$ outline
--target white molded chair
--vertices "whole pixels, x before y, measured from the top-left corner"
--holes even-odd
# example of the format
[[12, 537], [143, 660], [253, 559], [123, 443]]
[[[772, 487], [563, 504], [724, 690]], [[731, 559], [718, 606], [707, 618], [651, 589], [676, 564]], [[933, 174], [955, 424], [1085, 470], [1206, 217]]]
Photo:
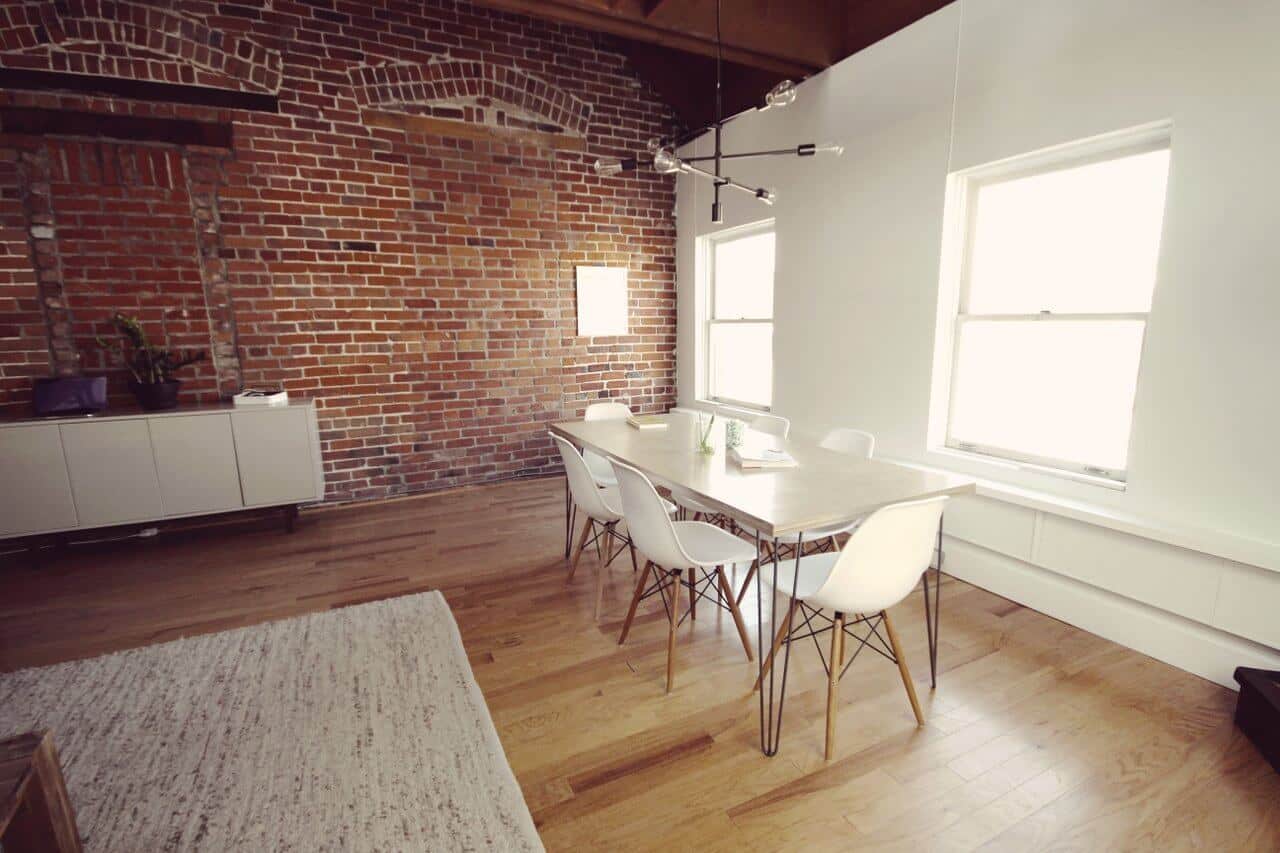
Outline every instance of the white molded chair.
[[[624, 420], [632, 414], [627, 405], [614, 401], [607, 401], [588, 405], [584, 413], [584, 421], [609, 420]], [[597, 485], [601, 487], [616, 486], [611, 467], [606, 459], [593, 451], [583, 448], [582, 455]], [[576, 508], [567, 489], [566, 494], [566, 511], [565, 554], [567, 559], [571, 552], [572, 532], [577, 523]]]
[[[828, 674], [827, 719], [825, 757], [829, 760], [833, 754], [839, 678], [864, 646], [896, 663], [918, 725], [926, 724], [899, 640], [887, 610], [909, 595], [931, 563], [946, 496], [886, 506], [865, 518], [840, 552], [801, 556], [798, 567], [793, 559], [778, 564], [775, 594], [794, 595], [755, 686], [757, 690], [783, 644], [813, 636], [831, 630], [830, 654], [822, 659]], [[848, 663], [844, 659], [844, 645], [846, 633], [859, 643]], [[850, 629], [860, 625], [867, 627], [863, 637]], [[770, 583], [769, 573], [761, 572], [762, 582]], [[804, 621], [794, 627], [797, 610]], [[879, 626], [883, 625], [887, 637], [880, 635]], [[830, 618], [823, 611], [833, 611]]]
[[790, 420], [781, 416], [769, 414], [759, 414], [750, 423], [751, 429], [785, 440], [789, 436]]
[[[614, 401], [589, 404], [584, 413], [584, 421], [626, 420], [633, 413], [626, 404]], [[595, 452], [584, 448], [582, 455], [597, 484], [602, 487], [616, 485], [616, 480], [608, 460]]]
[[618, 644], [625, 642], [641, 599], [660, 593], [669, 616], [666, 692], [670, 692], [674, 682], [676, 630], [681, 621], [680, 594], [682, 586], [687, 586], [689, 597], [688, 617], [696, 619], [697, 600], [702, 597], [731, 613], [748, 659], [754, 660], [744, 621], [735, 601], [725, 571], [725, 565], [755, 561], [754, 546], [715, 526], [701, 521], [672, 521], [657, 491], [642, 472], [616, 460], [611, 460], [619, 485], [623, 509], [633, 543], [647, 560], [637, 583]]
[[873, 456], [875, 445], [875, 437], [871, 433], [856, 429], [843, 427], [839, 427], [829, 431], [819, 443], [821, 447], [853, 456], [869, 459]]
[[[875, 438], [871, 433], [851, 428], [836, 428], [829, 431], [818, 445], [823, 448], [869, 460], [874, 452]], [[793, 534], [779, 540], [779, 545], [793, 548], [799, 543], [816, 544], [821, 543], [821, 550], [833, 550], [838, 547], [837, 536], [852, 532], [861, 522], [860, 518]], [[737, 600], [740, 605], [752, 579], [750, 571], [739, 591]], [[753, 528], [740, 526], [740, 531], [754, 539], [757, 533]]]
[[[610, 540], [618, 544], [618, 550], [610, 555], [598, 571], [594, 611], [594, 618], [599, 619], [604, 587], [604, 572], [625, 547], [630, 550], [634, 571], [637, 567], [634, 547], [628, 534], [619, 530], [618, 525], [623, 519], [620, 497], [617, 486], [602, 488], [597, 487], [583, 457], [572, 444], [560, 436], [552, 435], [561, 455], [574, 505], [586, 516], [577, 545], [572, 557], [566, 584], [571, 582], [583, 552], [588, 545], [599, 543], [603, 537], [607, 545]], [[675, 505], [664, 500], [663, 507], [669, 515], [676, 510]]]

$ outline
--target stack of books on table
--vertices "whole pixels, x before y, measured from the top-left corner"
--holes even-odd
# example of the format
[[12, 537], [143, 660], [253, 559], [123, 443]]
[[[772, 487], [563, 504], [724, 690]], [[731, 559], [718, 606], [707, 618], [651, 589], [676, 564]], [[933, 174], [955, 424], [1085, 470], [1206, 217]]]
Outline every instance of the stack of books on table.
[[729, 457], [743, 469], [773, 469], [794, 468], [798, 464], [794, 458], [785, 451], [767, 448], [752, 448], [740, 447], [729, 450]]
[[627, 420], [632, 427], [642, 430], [660, 429], [664, 429], [668, 426], [666, 416], [662, 415], [630, 415]]

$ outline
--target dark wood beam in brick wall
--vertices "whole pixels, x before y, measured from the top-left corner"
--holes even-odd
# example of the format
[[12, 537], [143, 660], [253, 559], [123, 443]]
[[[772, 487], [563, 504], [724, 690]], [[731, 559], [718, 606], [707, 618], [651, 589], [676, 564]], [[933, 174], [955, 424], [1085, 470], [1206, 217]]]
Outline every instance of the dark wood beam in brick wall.
[[0, 68], [0, 89], [61, 92], [119, 97], [134, 100], [275, 113], [279, 111], [278, 97], [273, 94], [116, 77], [110, 77], [39, 70]]
[[68, 136], [221, 148], [232, 148], [232, 124], [183, 119], [20, 107], [0, 107], [0, 133], [39, 136]]

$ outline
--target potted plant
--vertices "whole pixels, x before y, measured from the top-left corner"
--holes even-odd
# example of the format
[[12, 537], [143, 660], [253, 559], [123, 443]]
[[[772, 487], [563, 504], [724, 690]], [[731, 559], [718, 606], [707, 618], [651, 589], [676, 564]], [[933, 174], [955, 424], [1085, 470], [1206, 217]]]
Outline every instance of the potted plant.
[[189, 350], [179, 351], [151, 345], [137, 318], [118, 312], [111, 317], [111, 322], [120, 338], [114, 341], [98, 337], [99, 346], [116, 353], [131, 375], [129, 386], [141, 406], [148, 411], [176, 408], [181, 381], [172, 377], [173, 373], [186, 366], [205, 359], [206, 352]]

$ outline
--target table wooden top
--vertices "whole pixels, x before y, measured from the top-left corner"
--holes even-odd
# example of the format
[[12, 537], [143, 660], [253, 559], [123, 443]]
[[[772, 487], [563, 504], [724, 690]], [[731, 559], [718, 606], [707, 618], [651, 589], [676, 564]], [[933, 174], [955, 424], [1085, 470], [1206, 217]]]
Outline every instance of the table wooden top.
[[702, 454], [696, 449], [697, 418], [687, 413], [669, 413], [665, 429], [638, 430], [624, 421], [574, 421], [553, 424], [550, 430], [576, 444], [616, 458], [644, 472], [655, 483], [669, 488], [677, 495], [689, 496], [758, 530], [763, 536], [774, 537], [853, 520], [892, 503], [935, 496], [971, 494], [976, 490], [973, 481], [960, 476], [920, 470], [878, 460], [853, 457], [798, 438], [783, 441], [747, 430], [748, 447], [764, 444], [785, 449], [798, 461], [798, 467], [772, 470], [743, 469], [724, 455], [722, 434], [715, 455]]

